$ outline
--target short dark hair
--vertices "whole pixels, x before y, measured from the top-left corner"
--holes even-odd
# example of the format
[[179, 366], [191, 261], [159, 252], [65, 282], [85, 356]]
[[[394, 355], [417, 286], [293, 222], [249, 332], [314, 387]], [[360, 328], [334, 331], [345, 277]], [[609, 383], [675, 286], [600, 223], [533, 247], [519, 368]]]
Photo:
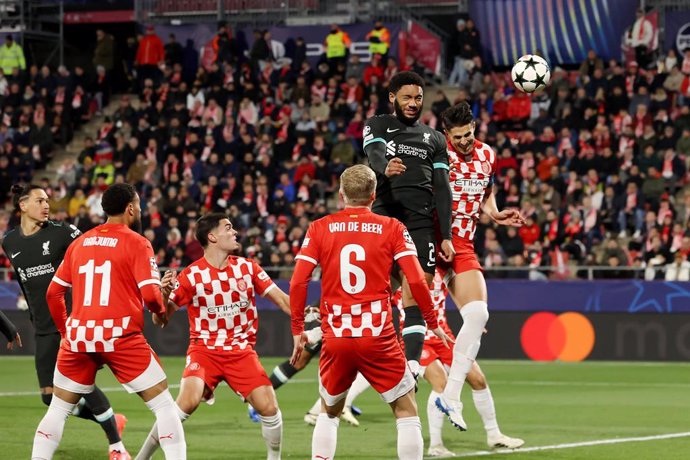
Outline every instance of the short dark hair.
[[103, 194], [101, 203], [104, 211], [107, 216], [115, 216], [123, 214], [129, 204], [133, 202], [136, 196], [136, 189], [131, 184], [121, 183], [110, 185]]
[[469, 125], [474, 119], [474, 117], [470, 105], [465, 101], [460, 103], [446, 109], [442, 114], [442, 120], [444, 129], [449, 130], [455, 127]]
[[16, 211], [20, 211], [19, 203], [26, 198], [28, 198], [30, 194], [33, 190], [43, 190], [43, 188], [37, 185], [30, 184], [24, 185], [15, 184], [11, 188], [11, 192], [13, 195], [13, 204]]
[[209, 243], [208, 239], [208, 235], [213, 229], [217, 228], [221, 220], [229, 218], [224, 213], [216, 212], [214, 213], [210, 213], [203, 216], [197, 220], [197, 224], [195, 236], [203, 248], [207, 247]]
[[425, 84], [424, 80], [421, 76], [414, 72], [408, 71], [404, 71], [398, 73], [391, 78], [389, 85], [389, 91], [395, 95], [403, 86], [408, 85], [415, 85], [424, 88]]

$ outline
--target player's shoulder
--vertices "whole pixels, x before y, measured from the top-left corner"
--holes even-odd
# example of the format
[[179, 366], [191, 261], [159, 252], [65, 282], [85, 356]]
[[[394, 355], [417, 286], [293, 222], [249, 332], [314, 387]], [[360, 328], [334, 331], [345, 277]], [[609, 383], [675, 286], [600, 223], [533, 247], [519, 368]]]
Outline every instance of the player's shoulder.
[[475, 140], [475, 153], [481, 161], [488, 161], [492, 163], [494, 162], [496, 157], [495, 152], [491, 146], [479, 140]]
[[228, 257], [228, 267], [235, 267], [239, 268], [241, 273], [244, 273], [252, 275], [259, 272], [263, 272], [263, 270], [259, 263], [254, 259], [241, 256], [232, 255]]
[[45, 228], [60, 234], [69, 234], [70, 238], [74, 239], [81, 235], [82, 233], [76, 226], [68, 222], [62, 221], [56, 221], [48, 220], [45, 226]]
[[382, 127], [390, 126], [392, 122], [397, 122], [397, 119], [393, 115], [387, 114], [382, 114], [380, 115], [375, 115], [367, 119], [365, 123], [364, 135], [369, 134], [372, 128], [375, 129]]
[[3, 247], [6, 247], [6, 245], [9, 245], [19, 237], [19, 234], [18, 227], [14, 227], [14, 228], [7, 230], [2, 237], [2, 241], [1, 242]]

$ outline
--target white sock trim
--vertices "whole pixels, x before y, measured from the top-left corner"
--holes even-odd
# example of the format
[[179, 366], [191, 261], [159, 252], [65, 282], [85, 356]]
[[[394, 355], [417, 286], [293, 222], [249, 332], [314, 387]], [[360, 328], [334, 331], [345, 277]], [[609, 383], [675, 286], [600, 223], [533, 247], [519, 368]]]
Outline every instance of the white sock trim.
[[267, 427], [274, 427], [279, 426], [282, 422], [282, 414], [280, 410], [273, 416], [265, 416], [257, 415], [262, 424]]
[[110, 419], [110, 418], [114, 416], [114, 412], [112, 408], [108, 408], [104, 413], [100, 414], [94, 414], [94, 418], [100, 423], [102, 423]]

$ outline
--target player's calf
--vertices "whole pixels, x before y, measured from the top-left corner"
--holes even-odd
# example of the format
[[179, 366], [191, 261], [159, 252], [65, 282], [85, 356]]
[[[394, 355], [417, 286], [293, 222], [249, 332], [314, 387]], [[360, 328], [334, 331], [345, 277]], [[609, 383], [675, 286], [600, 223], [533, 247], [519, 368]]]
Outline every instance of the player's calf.
[[411, 369], [416, 378], [419, 372], [419, 363], [424, 344], [424, 340], [426, 332], [426, 326], [420, 310], [418, 306], [414, 305], [405, 308], [405, 321], [402, 333], [406, 358]]
[[59, 444], [63, 433], [66, 420], [69, 416], [74, 408], [74, 404], [63, 400], [58, 397], [53, 397], [47, 412], [39, 424], [35, 434], [31, 459], [51, 459]]
[[290, 364], [288, 359], [274, 368], [272, 373], [269, 378], [274, 389], [278, 388], [289, 381], [293, 376], [301, 370], [294, 366]]

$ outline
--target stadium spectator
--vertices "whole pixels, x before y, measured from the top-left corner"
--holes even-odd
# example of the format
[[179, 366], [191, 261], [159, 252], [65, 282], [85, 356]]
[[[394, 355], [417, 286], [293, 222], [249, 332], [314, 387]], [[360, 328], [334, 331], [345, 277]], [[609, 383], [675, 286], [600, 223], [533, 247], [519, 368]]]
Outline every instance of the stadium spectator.
[[15, 69], [23, 72], [26, 68], [26, 63], [24, 53], [22, 48], [19, 44], [15, 42], [12, 35], [8, 34], [5, 38], [5, 46], [0, 47], [0, 67], [5, 76], [17, 75]]
[[141, 38], [138, 45], [135, 62], [138, 69], [139, 85], [142, 86], [147, 79], [151, 79], [154, 83], [158, 82], [160, 71], [158, 67], [165, 59], [165, 55], [164, 46], [160, 38], [156, 35], [154, 27], [150, 25], [146, 27], [146, 35]]
[[96, 34], [96, 46], [94, 51], [94, 55], [92, 61], [95, 68], [102, 66], [105, 70], [108, 73], [112, 71], [114, 67], [114, 39], [112, 35], [108, 34], [103, 29], [97, 29]]
[[351, 40], [348, 34], [339, 28], [338, 24], [332, 24], [330, 28], [330, 32], [324, 40], [325, 53], [328, 62], [331, 69], [335, 69], [339, 63], [345, 64], [347, 55], [349, 51]]
[[638, 9], [636, 13], [636, 19], [629, 33], [630, 44], [635, 52], [635, 60], [642, 68], [646, 68], [649, 63], [650, 55], [653, 44], [655, 30], [653, 25], [646, 17], [643, 9]]
[[379, 54], [383, 62], [387, 62], [388, 53], [390, 46], [390, 41], [391, 39], [390, 32], [384, 25], [380, 19], [375, 21], [373, 29], [367, 33], [366, 38], [369, 42], [369, 51], [372, 56], [375, 54]]

